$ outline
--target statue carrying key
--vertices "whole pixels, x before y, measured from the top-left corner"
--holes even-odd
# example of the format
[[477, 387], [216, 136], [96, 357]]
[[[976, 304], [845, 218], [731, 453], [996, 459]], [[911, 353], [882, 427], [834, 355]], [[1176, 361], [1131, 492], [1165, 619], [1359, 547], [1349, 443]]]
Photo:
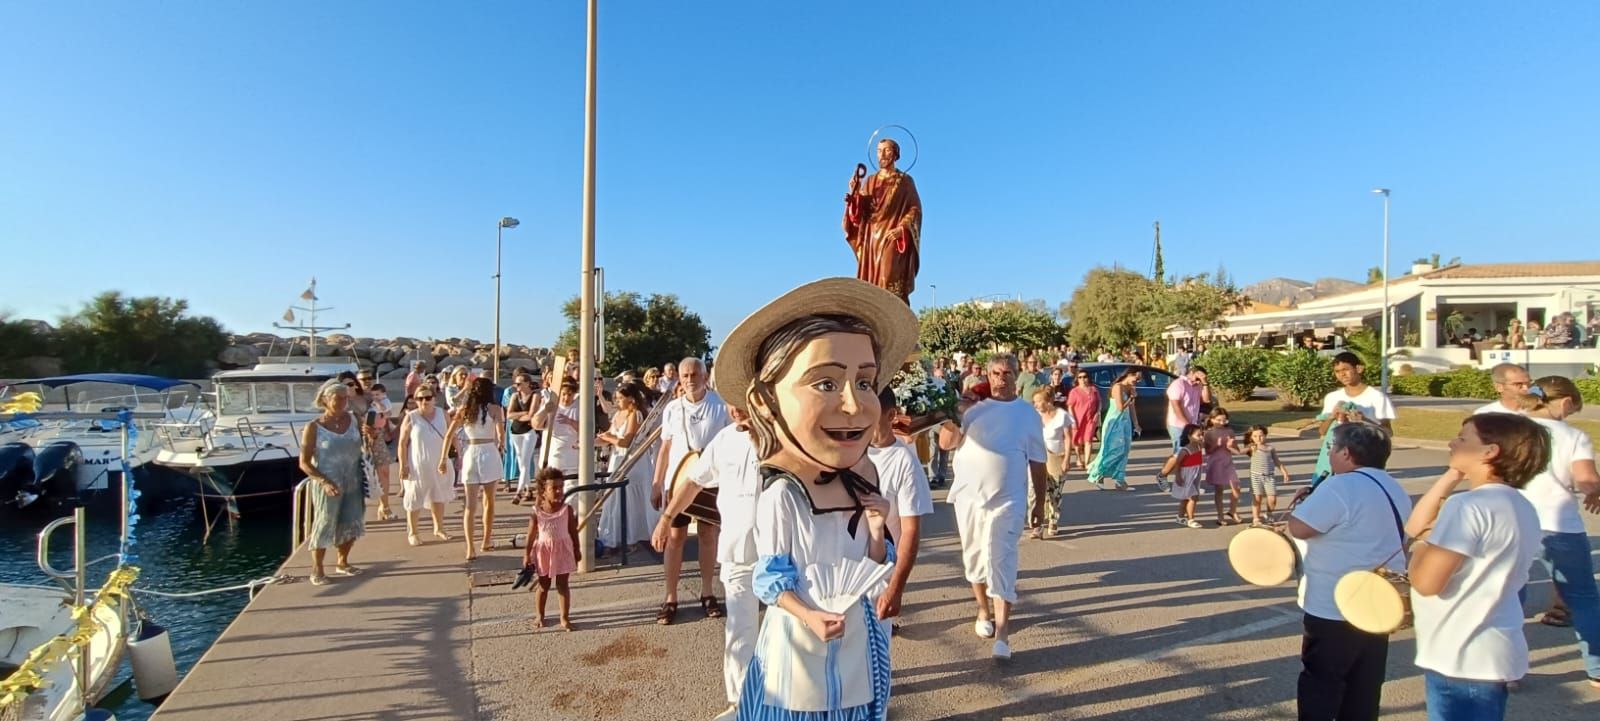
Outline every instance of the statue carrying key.
[[858, 164], [849, 185], [849, 193], [845, 198], [843, 229], [857, 260], [857, 277], [887, 290], [909, 303], [919, 265], [920, 240], [922, 209], [914, 181], [908, 173], [897, 168], [901, 155], [901, 143], [882, 135], [888, 130], [897, 129], [910, 138], [913, 154], [907, 170], [916, 162], [916, 139], [903, 127], [892, 125], [877, 130], [869, 141], [869, 155], [876, 160], [877, 171], [870, 174], [867, 164]]

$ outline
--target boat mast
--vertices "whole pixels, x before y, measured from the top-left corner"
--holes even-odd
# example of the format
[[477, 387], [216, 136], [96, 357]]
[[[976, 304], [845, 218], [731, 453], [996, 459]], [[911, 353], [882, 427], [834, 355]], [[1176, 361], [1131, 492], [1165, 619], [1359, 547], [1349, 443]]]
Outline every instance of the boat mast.
[[[318, 298], [316, 294], [316, 279], [312, 278], [309, 288], [300, 295], [300, 299], [307, 301], [309, 307], [295, 306], [291, 305], [285, 314], [284, 319], [293, 323], [296, 317], [293, 311], [297, 310], [307, 314], [308, 322], [301, 325], [285, 325], [274, 322], [275, 329], [301, 331], [307, 334], [309, 363], [315, 364], [317, 355], [317, 343], [318, 333], [324, 331], [350, 329], [350, 323], [339, 326], [318, 326], [316, 322], [318, 312], [333, 310], [332, 307], [317, 307]], [[286, 348], [286, 362], [288, 357]]]

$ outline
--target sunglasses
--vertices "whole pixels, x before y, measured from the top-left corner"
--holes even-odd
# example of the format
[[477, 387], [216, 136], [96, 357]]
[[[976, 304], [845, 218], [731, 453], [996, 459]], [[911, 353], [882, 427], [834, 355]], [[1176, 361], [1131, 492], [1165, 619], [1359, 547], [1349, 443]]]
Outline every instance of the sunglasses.
[[418, 401], [430, 401], [435, 399], [435, 395], [419, 395], [414, 397]]

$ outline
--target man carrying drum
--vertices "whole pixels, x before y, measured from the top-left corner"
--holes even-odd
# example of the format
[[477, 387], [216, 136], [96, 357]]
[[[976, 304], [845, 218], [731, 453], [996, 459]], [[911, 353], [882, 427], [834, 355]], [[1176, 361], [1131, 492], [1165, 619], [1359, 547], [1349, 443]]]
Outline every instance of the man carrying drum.
[[1384, 470], [1392, 449], [1388, 432], [1374, 423], [1354, 422], [1335, 426], [1328, 456], [1333, 474], [1315, 489], [1305, 489], [1287, 524], [1288, 534], [1297, 541], [1304, 569], [1298, 590], [1303, 615], [1302, 670], [1298, 677], [1297, 698], [1300, 721], [1360, 721], [1377, 719], [1388, 650], [1388, 635], [1364, 632], [1347, 621], [1335, 601], [1335, 587], [1347, 573], [1385, 566], [1399, 574], [1405, 571], [1403, 518], [1410, 515], [1412, 504], [1404, 489]]

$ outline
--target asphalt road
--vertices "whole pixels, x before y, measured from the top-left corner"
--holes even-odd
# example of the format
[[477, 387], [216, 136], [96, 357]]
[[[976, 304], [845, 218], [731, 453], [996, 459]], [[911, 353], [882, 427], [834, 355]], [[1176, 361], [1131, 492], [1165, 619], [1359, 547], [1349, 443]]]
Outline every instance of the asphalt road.
[[[891, 718], [895, 721], [934, 719], [1292, 719], [1301, 625], [1292, 585], [1262, 589], [1241, 584], [1227, 566], [1224, 548], [1238, 527], [1189, 529], [1172, 522], [1175, 504], [1150, 481], [1166, 447], [1164, 440], [1138, 442], [1129, 475], [1141, 485], [1136, 492], [1096, 491], [1073, 473], [1060, 537], [1023, 543], [1012, 660], [998, 663], [989, 657], [990, 642], [972, 635], [973, 604], [959, 569], [959, 547], [949, 506], [939, 503], [928, 529], [906, 601], [907, 625], [893, 643], [894, 685]], [[574, 586], [576, 632], [530, 631], [531, 596], [500, 585], [472, 589], [470, 674], [480, 719], [708, 719], [724, 706], [720, 665], [722, 625], [687, 607], [674, 627], [658, 627], [652, 618], [661, 593], [660, 566], [648, 564], [583, 576]], [[1587, 689], [1570, 630], [1527, 624], [1534, 669], [1512, 700], [1508, 719], [1596, 719], [1600, 694]], [[1414, 640], [1410, 631], [1393, 636], [1383, 718], [1425, 720], [1421, 676], [1412, 663]], [[1415, 497], [1440, 470], [1442, 451], [1402, 448], [1390, 466]], [[1315, 459], [1311, 441], [1281, 441], [1279, 447], [1297, 480], [1304, 481]], [[1542, 608], [1550, 586], [1538, 570], [1529, 608]], [[699, 596], [699, 577], [690, 574], [683, 583], [682, 598]], [[492, 562], [514, 567], [514, 553], [498, 552]], [[1588, 515], [1592, 535], [1600, 522]], [[1212, 517], [1203, 503], [1200, 518]]]

